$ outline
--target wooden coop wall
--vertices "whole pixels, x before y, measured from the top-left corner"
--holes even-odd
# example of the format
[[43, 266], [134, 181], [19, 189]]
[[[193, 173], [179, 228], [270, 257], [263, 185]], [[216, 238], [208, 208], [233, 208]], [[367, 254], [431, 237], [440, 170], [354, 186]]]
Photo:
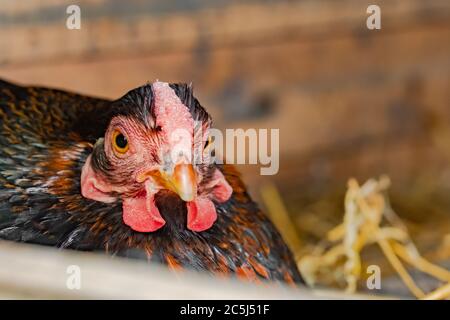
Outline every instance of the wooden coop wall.
[[[382, 30], [371, 31], [366, 28], [367, 8], [371, 1], [351, 0], [253, 1], [138, 1], [81, 0], [77, 2], [81, 9], [81, 30], [69, 30], [65, 27], [67, 6], [73, 2], [61, 0], [23, 1], [5, 0], [0, 9], [0, 77], [21, 83], [51, 86], [109, 98], [117, 98], [132, 88], [154, 80], [193, 82], [198, 97], [213, 115], [217, 126], [221, 128], [280, 128], [281, 172], [272, 178], [287, 188], [315, 167], [307, 161], [310, 157], [336, 153], [352, 158], [364, 149], [365, 156], [358, 164], [366, 169], [378, 162], [381, 148], [387, 144], [395, 151], [394, 158], [410, 158], [418, 138], [426, 134], [431, 120], [449, 116], [450, 60], [450, 3], [445, 0], [400, 0], [378, 1], [382, 11]], [[258, 174], [259, 167], [250, 166], [242, 168], [251, 186], [265, 178]], [[337, 175], [341, 169], [332, 167]]]

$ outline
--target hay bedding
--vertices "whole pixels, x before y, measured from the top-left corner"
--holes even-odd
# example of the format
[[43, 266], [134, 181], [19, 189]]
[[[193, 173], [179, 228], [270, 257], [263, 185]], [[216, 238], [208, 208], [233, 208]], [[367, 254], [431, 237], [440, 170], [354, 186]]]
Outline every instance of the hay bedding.
[[[450, 258], [450, 233], [448, 215], [435, 214], [436, 209], [431, 202], [425, 205], [429, 212], [420, 203], [413, 206], [421, 213], [422, 221], [414, 223], [404, 221], [394, 210], [389, 197], [391, 182], [387, 175], [377, 179], [371, 179], [360, 185], [356, 179], [349, 179], [345, 196], [333, 194], [327, 201], [322, 199], [312, 204], [306, 205], [300, 209], [301, 213], [296, 220], [301, 227], [299, 239], [293, 239], [292, 227], [286, 229], [290, 231], [284, 235], [288, 242], [294, 245], [299, 267], [308, 284], [312, 287], [331, 287], [344, 289], [348, 295], [361, 291], [371, 294], [375, 292], [366, 288], [367, 266], [374, 264], [380, 267], [383, 276], [381, 281], [383, 289], [377, 292], [393, 296], [405, 296], [405, 287], [411, 295], [420, 299], [450, 299], [450, 265], [445, 266], [445, 260]], [[319, 214], [330, 211], [338, 200], [344, 203], [344, 209], [340, 216], [341, 222], [332, 227], [333, 215]], [[280, 202], [280, 195], [274, 196], [272, 191], [272, 197], [263, 194], [263, 199], [268, 208], [275, 207], [280, 208], [280, 204], [274, 207], [273, 202]], [[414, 202], [415, 195], [411, 194], [405, 199], [396, 195], [396, 201], [404, 211], [408, 206], [402, 205], [403, 202]], [[409, 229], [413, 229], [421, 248], [425, 248], [427, 258], [423, 257], [416, 245]], [[281, 214], [285, 225], [287, 212]], [[271, 214], [272, 218], [276, 220], [281, 218]], [[430, 195], [425, 192], [421, 192], [426, 197]], [[389, 274], [389, 270], [393, 270], [395, 274]]]

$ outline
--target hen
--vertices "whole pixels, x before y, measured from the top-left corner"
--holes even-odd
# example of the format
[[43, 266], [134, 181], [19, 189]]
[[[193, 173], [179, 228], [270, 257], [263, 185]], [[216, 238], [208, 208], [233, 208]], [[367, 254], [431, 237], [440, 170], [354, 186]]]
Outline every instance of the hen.
[[228, 274], [251, 280], [269, 279], [293, 283], [302, 281], [291, 253], [275, 228], [250, 198], [236, 170], [231, 165], [219, 165], [206, 161], [192, 161], [194, 151], [199, 150], [202, 157], [208, 158], [210, 117], [193, 95], [190, 85], [157, 82], [134, 89], [118, 100], [112, 101], [88, 97], [57, 90], [35, 87], [21, 87], [0, 80], [0, 239], [33, 243], [80, 250], [104, 251], [110, 254], [161, 262], [172, 268], [189, 268], [217, 274]]

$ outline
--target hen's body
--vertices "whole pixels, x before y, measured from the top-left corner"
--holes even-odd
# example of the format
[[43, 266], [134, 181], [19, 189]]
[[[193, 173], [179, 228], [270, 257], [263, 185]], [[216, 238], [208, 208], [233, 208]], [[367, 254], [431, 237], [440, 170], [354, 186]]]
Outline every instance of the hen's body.
[[0, 80], [0, 239], [34, 243], [81, 250], [98, 250], [123, 256], [142, 258], [163, 263], [175, 268], [190, 268], [217, 273], [234, 274], [250, 279], [262, 278], [298, 283], [301, 279], [289, 250], [272, 224], [251, 200], [233, 166], [224, 165], [220, 169], [233, 189], [232, 197], [225, 203], [216, 205], [218, 219], [211, 229], [201, 232], [194, 232], [186, 229], [186, 207], [180, 199], [168, 191], [157, 193], [156, 202], [161, 214], [167, 222], [163, 228], [151, 233], [136, 232], [122, 222], [122, 207], [120, 201], [111, 204], [85, 199], [80, 193], [80, 181], [81, 169], [92, 149], [96, 139], [102, 136], [110, 118], [110, 101], [92, 98], [56, 90], [31, 87], [20, 87]]

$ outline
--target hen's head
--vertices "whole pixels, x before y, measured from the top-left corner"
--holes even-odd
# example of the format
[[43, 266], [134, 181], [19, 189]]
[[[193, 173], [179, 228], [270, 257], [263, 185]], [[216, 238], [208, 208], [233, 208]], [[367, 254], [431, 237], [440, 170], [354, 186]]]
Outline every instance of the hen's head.
[[94, 146], [93, 151], [84, 164], [81, 177], [81, 192], [84, 197], [98, 201], [109, 203], [121, 200], [123, 209], [123, 221], [134, 230], [140, 232], [153, 232], [164, 226], [165, 221], [161, 215], [155, 202], [155, 195], [161, 190], [168, 190], [177, 194], [187, 204], [187, 228], [194, 231], [202, 231], [211, 227], [217, 217], [214, 202], [225, 202], [231, 195], [232, 189], [216, 166], [210, 162], [210, 148], [209, 130], [212, 119], [192, 94], [192, 87], [182, 84], [171, 84], [156, 82], [131, 91], [111, 105], [112, 117], [103, 138], [99, 139]]

